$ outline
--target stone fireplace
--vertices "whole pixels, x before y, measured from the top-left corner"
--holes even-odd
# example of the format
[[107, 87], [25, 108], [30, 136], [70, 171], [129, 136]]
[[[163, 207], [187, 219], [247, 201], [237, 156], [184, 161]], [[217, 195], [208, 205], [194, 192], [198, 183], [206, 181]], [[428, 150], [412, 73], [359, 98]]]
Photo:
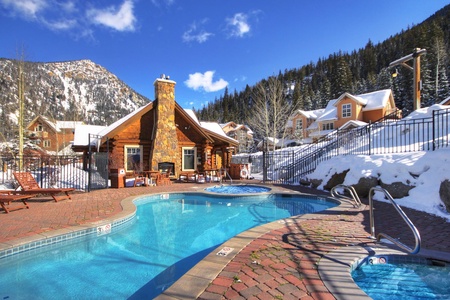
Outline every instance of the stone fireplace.
[[176, 83], [164, 75], [159, 78], [154, 81], [155, 92], [155, 99], [154, 103], [156, 104], [155, 114], [155, 127], [153, 133], [153, 141], [151, 157], [152, 157], [151, 165], [151, 169], [155, 171], [160, 171], [160, 164], [164, 165], [170, 163], [172, 167], [171, 175], [175, 176], [177, 172], [174, 166], [181, 166], [181, 154], [178, 145], [177, 129], [175, 121], [175, 85]]
[[175, 174], [174, 170], [175, 168], [175, 164], [172, 162], [161, 162], [159, 163], [158, 164], [158, 168], [159, 172], [164, 173], [166, 173], [170, 168], [170, 175], [168, 176], [174, 176]]

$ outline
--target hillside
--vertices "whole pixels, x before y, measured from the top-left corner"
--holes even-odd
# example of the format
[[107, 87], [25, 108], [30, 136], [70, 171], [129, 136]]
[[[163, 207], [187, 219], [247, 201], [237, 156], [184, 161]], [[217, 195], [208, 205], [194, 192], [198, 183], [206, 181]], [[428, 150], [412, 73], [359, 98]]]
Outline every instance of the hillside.
[[146, 104], [149, 100], [136, 92], [110, 72], [101, 66], [89, 60], [47, 63], [23, 62], [6, 59], [0, 59], [0, 116], [2, 123], [0, 131], [0, 141], [9, 140], [17, 136], [17, 124], [19, 107], [18, 84], [18, 69], [19, 63], [23, 63], [25, 108], [24, 119], [25, 127], [36, 115], [42, 115], [57, 120], [68, 120], [83, 121], [88, 124], [101, 125], [110, 124], [141, 106]]
[[[363, 48], [348, 53], [340, 51], [321, 58], [314, 62], [292, 69], [286, 69], [270, 76], [279, 80], [284, 86], [286, 101], [296, 109], [309, 110], [324, 108], [329, 100], [335, 99], [346, 92], [356, 95], [383, 89], [392, 89], [397, 107], [403, 110], [405, 116], [412, 110], [413, 88], [413, 72], [402, 66], [397, 67], [399, 74], [395, 80], [390, 76], [393, 70], [388, 68], [390, 63], [413, 52], [415, 48], [427, 49], [427, 54], [421, 57], [422, 97], [422, 107], [430, 106], [441, 101], [450, 96], [449, 76], [450, 72], [450, 5], [447, 5], [423, 22], [405, 30], [377, 44], [369, 40]], [[203, 108], [197, 112], [199, 119], [225, 123], [231, 121], [242, 124], [252, 125], [254, 116], [252, 107], [258, 85], [267, 85], [268, 77], [252, 86], [248, 86], [242, 91], [231, 91], [225, 90], [223, 96]], [[255, 138], [261, 138], [266, 135], [262, 132], [258, 132], [257, 128], [253, 128], [255, 132]]]

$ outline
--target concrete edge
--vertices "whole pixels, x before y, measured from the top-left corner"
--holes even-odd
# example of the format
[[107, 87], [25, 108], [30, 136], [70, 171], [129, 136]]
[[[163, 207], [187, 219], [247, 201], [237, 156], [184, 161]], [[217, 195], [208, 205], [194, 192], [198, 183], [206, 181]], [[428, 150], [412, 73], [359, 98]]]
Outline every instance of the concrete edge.
[[[367, 300], [371, 299], [354, 281], [351, 275], [354, 265], [360, 260], [369, 256], [380, 255], [412, 255], [397, 248], [391, 248], [393, 245], [378, 244], [373, 246], [358, 246], [342, 247], [331, 252], [321, 258], [318, 265], [319, 276], [327, 288], [337, 300]], [[424, 249], [417, 255], [422, 257], [439, 259], [446, 261], [450, 261], [450, 253], [436, 251], [432, 251]]]

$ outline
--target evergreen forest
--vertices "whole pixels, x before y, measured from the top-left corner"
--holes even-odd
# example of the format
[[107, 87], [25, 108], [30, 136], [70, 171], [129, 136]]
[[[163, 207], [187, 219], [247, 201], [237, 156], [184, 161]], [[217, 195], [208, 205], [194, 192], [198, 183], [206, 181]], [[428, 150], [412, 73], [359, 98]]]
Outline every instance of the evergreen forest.
[[[356, 95], [384, 89], [392, 89], [397, 107], [402, 110], [405, 117], [413, 108], [413, 72], [402, 66], [396, 66], [396, 71], [400, 74], [394, 79], [391, 75], [395, 69], [388, 67], [390, 63], [413, 52], [417, 48], [427, 49], [427, 53], [421, 56], [421, 77], [422, 81], [421, 100], [421, 107], [426, 107], [440, 102], [450, 96], [449, 78], [450, 72], [450, 5], [448, 5], [421, 23], [408, 28], [376, 45], [370, 39], [364, 47], [349, 53], [340, 51], [298, 68], [287, 69], [260, 81], [253, 86], [246, 86], [244, 90], [230, 92], [227, 88], [218, 99], [196, 112], [200, 120], [213, 121], [224, 123], [231, 121], [241, 124], [252, 124], [252, 108], [255, 103], [255, 91], [259, 85], [267, 85], [270, 79], [275, 79], [281, 82], [284, 92], [285, 103], [295, 109], [308, 110], [324, 108], [329, 100], [337, 98], [346, 92]], [[265, 134], [256, 130], [255, 137], [260, 138]]]

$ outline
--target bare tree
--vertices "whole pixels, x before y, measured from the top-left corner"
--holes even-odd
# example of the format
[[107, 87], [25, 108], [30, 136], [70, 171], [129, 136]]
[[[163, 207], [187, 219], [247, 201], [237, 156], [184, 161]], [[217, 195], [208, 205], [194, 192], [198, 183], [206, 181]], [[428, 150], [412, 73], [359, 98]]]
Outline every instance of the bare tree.
[[275, 144], [277, 139], [284, 139], [287, 120], [295, 109], [286, 99], [286, 90], [284, 87], [282, 82], [273, 76], [266, 81], [262, 81], [255, 86], [253, 90], [253, 98], [252, 115], [249, 121], [250, 126], [258, 136], [266, 138], [273, 138], [273, 149], [275, 149]]

